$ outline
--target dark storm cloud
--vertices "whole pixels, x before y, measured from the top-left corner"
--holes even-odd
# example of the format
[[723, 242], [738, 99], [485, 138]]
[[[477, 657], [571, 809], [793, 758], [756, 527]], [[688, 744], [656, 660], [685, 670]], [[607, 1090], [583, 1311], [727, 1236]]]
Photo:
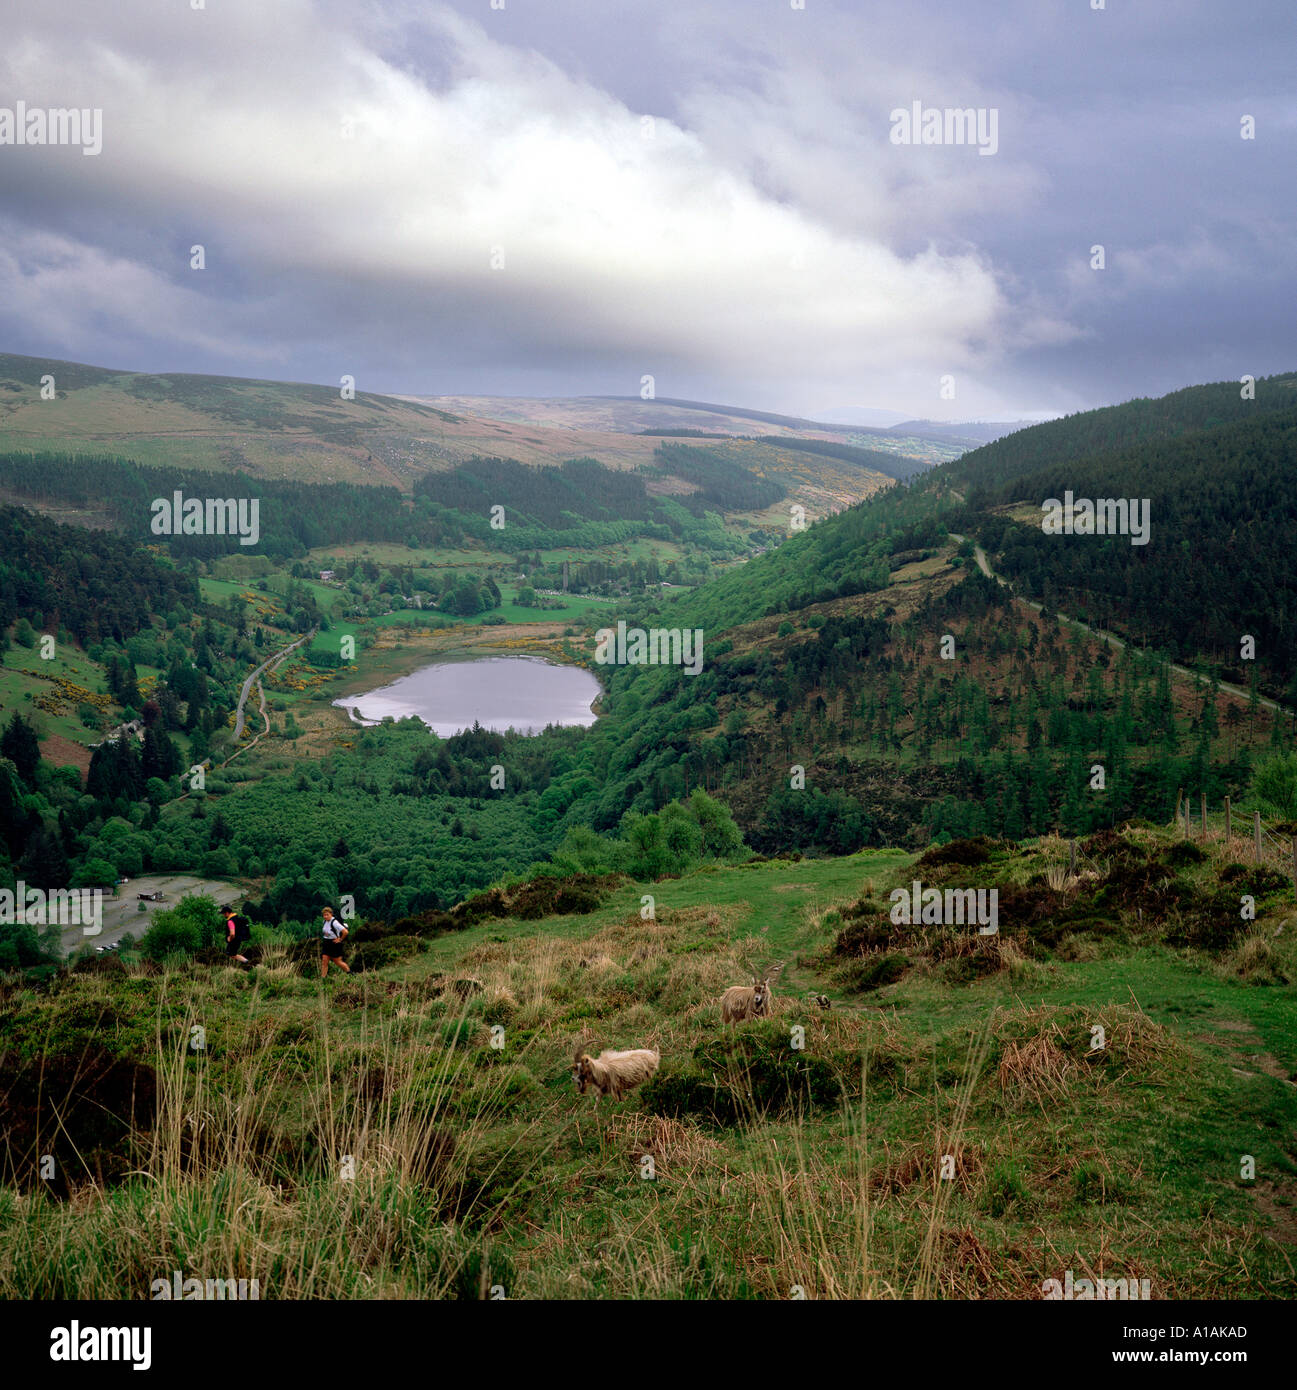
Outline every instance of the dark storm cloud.
[[[330, 380], [351, 372], [363, 387], [407, 392], [569, 394], [635, 391], [648, 373], [660, 392], [806, 413], [854, 403], [956, 417], [1073, 409], [1202, 380], [1291, 369], [1297, 115], [1287, 71], [1297, 24], [1288, 0], [1252, 4], [1089, 2], [858, 4], [560, 0], [369, 6], [224, 0], [203, 11], [129, 0], [102, 12], [57, 0], [23, 21], [0, 57], [0, 105], [102, 106], [104, 153], [0, 147], [0, 347], [118, 365]], [[889, 113], [912, 103], [997, 111], [997, 152], [891, 143]], [[207, 270], [188, 268], [192, 243], [206, 247]], [[957, 382], [954, 401], [938, 399], [940, 377]], [[1240, 139], [1242, 116], [1256, 118], [1256, 140]], [[1106, 269], [1089, 268], [1094, 244], [1104, 246]]]

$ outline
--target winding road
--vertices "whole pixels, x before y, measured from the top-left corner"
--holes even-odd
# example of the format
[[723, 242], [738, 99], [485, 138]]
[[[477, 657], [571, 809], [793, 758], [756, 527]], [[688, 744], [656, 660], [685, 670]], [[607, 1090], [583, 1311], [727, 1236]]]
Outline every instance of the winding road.
[[[244, 729], [245, 718], [244, 713], [245, 705], [254, 683], [259, 683], [260, 676], [269, 669], [274, 669], [293, 651], [314, 637], [317, 629], [313, 628], [294, 642], [269, 658], [254, 670], [243, 683], [236, 711], [234, 734], [235, 741], [241, 737]], [[261, 712], [264, 720], [266, 717], [264, 689], [261, 693]]]

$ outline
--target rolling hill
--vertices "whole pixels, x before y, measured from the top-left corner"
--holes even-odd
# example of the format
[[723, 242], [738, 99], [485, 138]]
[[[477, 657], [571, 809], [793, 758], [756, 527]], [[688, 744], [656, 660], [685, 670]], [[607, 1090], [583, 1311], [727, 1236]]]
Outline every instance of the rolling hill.
[[506, 422], [634, 435], [683, 431], [778, 440], [814, 440], [872, 450], [907, 461], [901, 472], [906, 475], [974, 448], [997, 436], [986, 431], [997, 427], [971, 426], [965, 434], [960, 427], [926, 422], [910, 422], [892, 429], [814, 420], [739, 407], [667, 397], [644, 400], [639, 397], [603, 396], [552, 398], [468, 396], [431, 396], [406, 398], [472, 416]]
[[[534, 411], [494, 411], [491, 398], [454, 398], [442, 403], [359, 390], [347, 401], [335, 386], [177, 373], [157, 375], [0, 353], [0, 452], [116, 454], [143, 463], [310, 482], [382, 484], [408, 490], [418, 476], [478, 457], [503, 457], [530, 465], [553, 465], [577, 457], [592, 457], [612, 468], [652, 467], [661, 439], [628, 425], [626, 411], [573, 410], [571, 402], [536, 402]], [[784, 479], [784, 491], [815, 515], [850, 504], [888, 484], [901, 458], [906, 472], [956, 452], [951, 445], [891, 436], [877, 458], [819, 463], [769, 445], [729, 439], [724, 447], [743, 466]], [[42, 381], [53, 378], [53, 399], [42, 399]], [[849, 444], [854, 432], [840, 430], [827, 437]], [[793, 439], [807, 433], [766, 426]], [[701, 413], [686, 410], [678, 417], [696, 423]]]
[[[750, 841], [767, 852], [815, 846], [831, 853], [938, 832], [1023, 835], [1062, 826], [1076, 832], [1131, 815], [1169, 816], [1179, 786], [1201, 787], [1214, 801], [1246, 785], [1250, 759], [1290, 738], [1288, 714], [1277, 717], [1262, 696], [1291, 703], [1297, 686], [1297, 600], [1284, 541], [1297, 522], [1297, 413], [1288, 376], [1258, 383], [1258, 401], [1240, 403], [1237, 383], [1213, 384], [1028, 428], [828, 519], [682, 597], [650, 602], [626, 617], [630, 625], [704, 630], [708, 667], [694, 679], [670, 667], [615, 668], [606, 705], [609, 751], [595, 823], [613, 824], [628, 806], [644, 811], [699, 784], [731, 804]], [[1041, 503], [1071, 487], [1078, 496], [1147, 497], [1153, 519], [1149, 545], [1131, 545], [1129, 536], [1044, 535]], [[1089, 797], [1083, 771], [1098, 762], [1106, 768], [1105, 796]], [[974, 544], [981, 544], [1001, 582], [977, 572]], [[1255, 660], [1240, 655], [1244, 634], [1256, 639]], [[791, 768], [800, 768], [805, 787], [788, 791]]]

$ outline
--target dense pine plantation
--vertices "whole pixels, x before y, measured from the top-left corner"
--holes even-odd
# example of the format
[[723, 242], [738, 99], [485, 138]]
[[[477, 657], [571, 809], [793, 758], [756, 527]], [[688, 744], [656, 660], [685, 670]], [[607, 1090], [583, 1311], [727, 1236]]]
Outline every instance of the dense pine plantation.
[[[557, 538], [569, 545], [596, 547], [643, 537], [685, 542], [705, 552], [731, 557], [747, 548], [719, 523], [716, 511], [766, 506], [783, 496], [781, 488], [720, 457], [632, 474], [608, 469], [592, 459], [575, 459], [558, 468], [530, 468], [510, 460], [480, 458], [420, 478], [409, 496], [391, 487], [276, 481], [240, 473], [144, 466], [117, 456], [0, 453], [0, 489], [38, 504], [58, 504], [107, 513], [128, 539], [145, 543], [151, 538], [152, 501], [174, 497], [258, 497], [260, 534], [254, 552], [279, 559], [299, 558], [310, 549], [359, 539], [451, 548], [467, 543], [490, 544], [514, 552], [545, 547]], [[230, 553], [230, 542], [223, 535], [179, 534], [167, 539], [175, 555], [206, 559]], [[682, 471], [702, 486], [682, 499], [649, 495], [644, 482]], [[491, 507], [503, 507], [502, 525], [491, 526]]]

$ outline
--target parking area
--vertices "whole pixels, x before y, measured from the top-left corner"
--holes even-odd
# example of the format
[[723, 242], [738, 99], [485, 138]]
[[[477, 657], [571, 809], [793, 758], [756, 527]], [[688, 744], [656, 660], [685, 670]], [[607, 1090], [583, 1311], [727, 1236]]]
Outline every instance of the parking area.
[[[154, 874], [139, 877], [117, 886], [115, 896], [106, 895], [103, 901], [102, 932], [95, 936], [87, 936], [79, 925], [63, 930], [61, 941], [64, 953], [68, 956], [87, 943], [93, 949], [114, 944], [128, 931], [138, 939], [146, 931], [154, 913], [173, 907], [186, 895], [209, 895], [220, 905], [243, 900], [244, 889], [227, 881], [211, 880], [184, 874]], [[141, 901], [139, 894], [163, 893], [163, 901]]]

